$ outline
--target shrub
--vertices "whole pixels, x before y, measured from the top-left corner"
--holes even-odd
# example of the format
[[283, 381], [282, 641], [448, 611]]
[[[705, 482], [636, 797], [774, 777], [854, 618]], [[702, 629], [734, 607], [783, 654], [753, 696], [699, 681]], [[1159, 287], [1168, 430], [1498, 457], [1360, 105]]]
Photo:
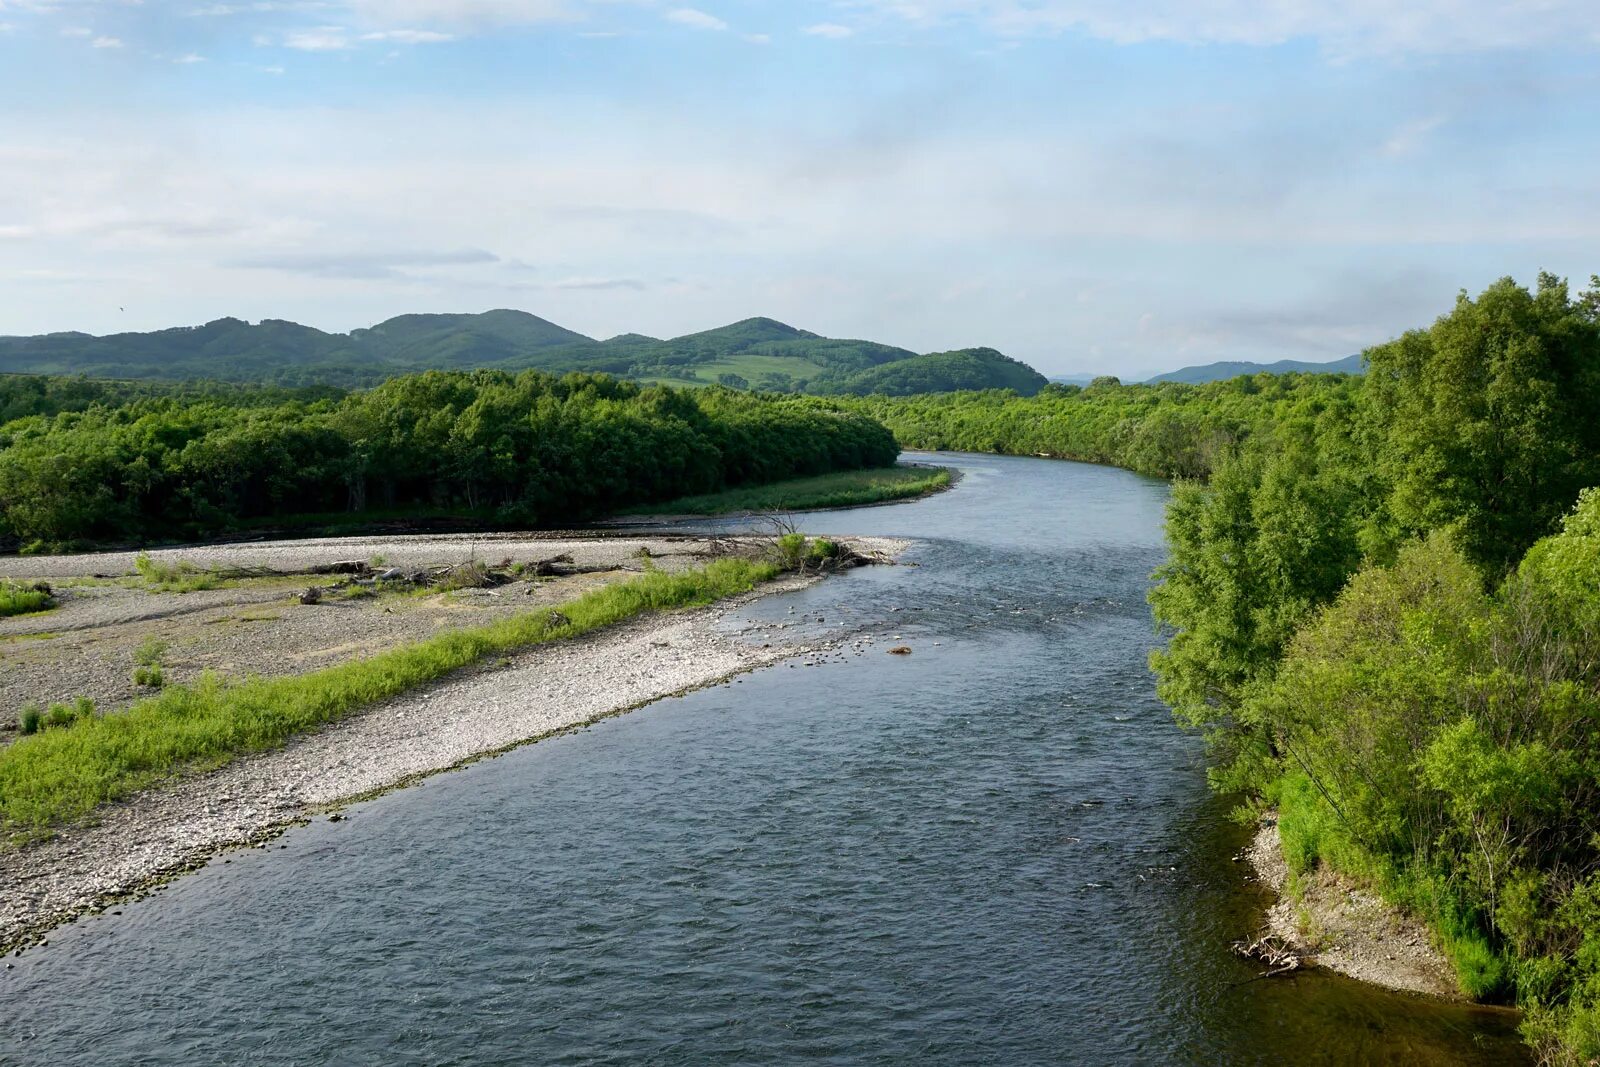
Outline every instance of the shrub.
[[168, 642], [153, 636], [146, 639], [133, 653], [133, 662], [138, 665], [147, 667], [158, 666], [162, 664], [164, 655], [169, 647]]
[[805, 559], [807, 550], [807, 539], [802, 533], [790, 532], [779, 536], [774, 543], [780, 566], [787, 570], [798, 569]]
[[182, 560], [166, 563], [157, 562], [146, 552], [140, 552], [135, 560], [135, 570], [144, 581], [147, 587], [156, 591], [184, 593], [218, 588], [222, 582], [222, 575], [214, 570], [203, 569]]
[[22, 708], [19, 714], [19, 728], [22, 734], [29, 735], [37, 733], [43, 727], [43, 711], [37, 703], [30, 703]]
[[47, 610], [54, 607], [56, 603], [48, 587], [25, 586], [9, 582], [0, 582], [0, 617], [32, 613]]

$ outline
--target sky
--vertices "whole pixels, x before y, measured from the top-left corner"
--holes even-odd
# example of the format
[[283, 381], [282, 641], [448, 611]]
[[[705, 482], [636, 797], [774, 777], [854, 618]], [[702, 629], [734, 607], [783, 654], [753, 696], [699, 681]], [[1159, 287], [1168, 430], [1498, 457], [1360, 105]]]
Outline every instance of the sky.
[[626, 0], [0, 0], [0, 334], [149, 330], [225, 317], [288, 319], [339, 332], [403, 313], [521, 308], [598, 338], [629, 331], [669, 337], [761, 314], [830, 336], [861, 337], [925, 351], [989, 344], [1050, 374], [1113, 373], [1130, 379], [1210, 360], [1336, 359], [1432, 321], [1456, 299], [1508, 274], [1529, 285], [1545, 269], [1583, 286], [1600, 267], [1600, 21], [1591, 0], [847, 0], [837, 2]]

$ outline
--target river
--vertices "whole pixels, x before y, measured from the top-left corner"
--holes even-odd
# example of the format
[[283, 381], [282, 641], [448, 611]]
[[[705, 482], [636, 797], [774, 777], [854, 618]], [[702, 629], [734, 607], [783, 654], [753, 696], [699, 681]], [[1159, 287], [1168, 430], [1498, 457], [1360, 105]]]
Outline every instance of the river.
[[[913, 567], [868, 568], [744, 608], [744, 617], [878, 636], [875, 649], [815, 666], [782, 665], [448, 773], [290, 832], [271, 848], [232, 853], [149, 898], [63, 929], [0, 975], [0, 1064], [732, 1064], [736, 1063], [1497, 1064], [1526, 1062], [1508, 1014], [1393, 994], [1320, 972], [1261, 982], [1226, 946], [1254, 929], [1263, 902], [1233, 858], [1245, 839], [1205, 784], [1202, 752], [1156, 699], [1144, 660], [1157, 640], [1143, 594], [1161, 557], [1165, 484], [1110, 468], [1035, 459], [945, 455], [965, 475], [955, 490], [909, 504], [804, 516], [806, 531], [914, 536]], [[910, 645], [911, 656], [883, 655], [889, 642]]]

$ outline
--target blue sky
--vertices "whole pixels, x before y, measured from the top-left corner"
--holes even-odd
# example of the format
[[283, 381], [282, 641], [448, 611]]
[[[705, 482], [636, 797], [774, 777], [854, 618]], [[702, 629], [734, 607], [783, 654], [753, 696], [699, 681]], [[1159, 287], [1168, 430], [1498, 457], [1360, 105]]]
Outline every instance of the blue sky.
[[0, 333], [149, 329], [222, 317], [285, 318], [342, 331], [400, 313], [518, 307], [599, 337], [629, 330], [667, 336], [763, 313], [832, 336], [859, 336], [926, 350], [988, 343], [1052, 373], [1107, 372], [1133, 377], [1212, 359], [1333, 359], [1432, 320], [1460, 290], [1551, 269], [1580, 285], [1600, 267], [1600, 22], [1586, 2], [1215, 0], [852, 0], [818, 3], [615, 0], [323, 0], [221, 3], [112, 0], [0, 0]]

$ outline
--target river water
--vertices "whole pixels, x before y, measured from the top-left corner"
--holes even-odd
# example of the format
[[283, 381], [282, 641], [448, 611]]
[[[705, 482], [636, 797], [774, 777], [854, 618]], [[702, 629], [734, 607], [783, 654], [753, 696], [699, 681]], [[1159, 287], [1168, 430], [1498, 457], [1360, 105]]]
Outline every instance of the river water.
[[[632, 1063], [1497, 1064], [1525, 1062], [1508, 1015], [1378, 991], [1320, 972], [1261, 982], [1226, 946], [1254, 929], [1263, 902], [1233, 858], [1244, 838], [1205, 786], [1202, 753], [1156, 699], [1144, 659], [1156, 641], [1143, 593], [1160, 558], [1164, 484], [1108, 468], [1041, 459], [943, 456], [965, 473], [957, 489], [913, 504], [805, 516], [807, 531], [915, 536], [914, 567], [869, 568], [748, 607], [745, 618], [878, 635], [874, 649], [817, 666], [782, 665], [510, 753], [354, 807], [348, 820], [294, 829], [275, 848], [234, 853], [148, 899], [63, 929], [0, 975], [0, 1064], [545, 1064]], [[883, 655], [888, 642], [910, 644], [911, 656]]]

